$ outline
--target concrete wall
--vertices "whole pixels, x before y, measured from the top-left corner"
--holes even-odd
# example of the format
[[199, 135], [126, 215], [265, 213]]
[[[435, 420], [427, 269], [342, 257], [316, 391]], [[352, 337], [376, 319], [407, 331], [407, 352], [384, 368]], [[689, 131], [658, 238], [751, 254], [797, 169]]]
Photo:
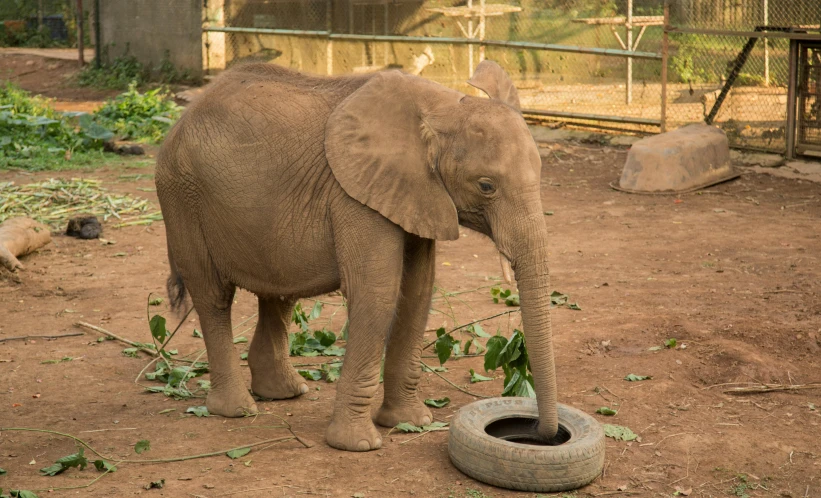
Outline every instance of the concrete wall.
[[102, 45], [109, 61], [127, 52], [134, 56], [148, 68], [153, 69], [160, 64], [167, 51], [170, 60], [179, 71], [188, 70], [190, 75], [195, 78], [201, 78], [203, 65], [203, 50], [202, 27], [203, 5], [202, 0], [106, 0], [101, 3], [100, 15], [101, 23]]

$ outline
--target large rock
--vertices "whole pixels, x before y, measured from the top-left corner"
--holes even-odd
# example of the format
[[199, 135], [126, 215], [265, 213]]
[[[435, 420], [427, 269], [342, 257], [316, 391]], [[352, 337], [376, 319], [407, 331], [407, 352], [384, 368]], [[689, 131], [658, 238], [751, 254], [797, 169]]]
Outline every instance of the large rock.
[[726, 135], [718, 128], [704, 124], [692, 124], [675, 130], [639, 140], [631, 148], [618, 186], [624, 190], [642, 192], [685, 191], [711, 185], [735, 176], [730, 165], [729, 145]]

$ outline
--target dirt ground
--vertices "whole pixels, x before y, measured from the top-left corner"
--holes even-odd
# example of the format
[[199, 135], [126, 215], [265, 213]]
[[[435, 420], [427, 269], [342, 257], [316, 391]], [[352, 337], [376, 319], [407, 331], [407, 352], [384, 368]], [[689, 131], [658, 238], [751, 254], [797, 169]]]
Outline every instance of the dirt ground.
[[[641, 437], [632, 443], [607, 439], [606, 472], [592, 484], [568, 496], [673, 496], [677, 489], [696, 497], [821, 497], [821, 390], [796, 387], [821, 381], [821, 270], [819, 266], [821, 197], [820, 184], [746, 171], [740, 179], [681, 197], [628, 195], [608, 188], [624, 164], [626, 149], [579, 142], [543, 143], [542, 195], [551, 237], [552, 285], [583, 308], [552, 310], [560, 401], [592, 414], [602, 405], [618, 409], [616, 417], [595, 416], [600, 422], [628, 426]], [[164, 459], [226, 450], [289, 435], [269, 413], [287, 419], [296, 434], [316, 444], [309, 449], [292, 440], [273, 446], [263, 444], [236, 461], [223, 456], [151, 465], [125, 464], [87, 488], [38, 494], [104, 497], [138, 495], [219, 497], [226, 496], [507, 497], [536, 495], [488, 487], [461, 474], [448, 462], [446, 431], [416, 437], [382, 429], [384, 448], [370, 453], [344, 453], [324, 443], [336, 385], [311, 381], [312, 390], [298, 399], [259, 403], [265, 415], [247, 419], [199, 418], [184, 412], [203, 399], [175, 400], [146, 392], [133, 382], [151, 358], [123, 356], [123, 343], [97, 340], [101, 335], [72, 325], [82, 320], [134, 341], [151, 342], [145, 305], [149, 293], [164, 294], [167, 265], [164, 224], [115, 229], [104, 223], [107, 245], [55, 235], [53, 244], [24, 259], [18, 282], [5, 273], [0, 285], [0, 427], [37, 428], [75, 435], [102, 453], [120, 458]], [[453, 326], [506, 311], [505, 304], [493, 304], [488, 288], [500, 279], [497, 253], [489, 240], [464, 228], [460, 240], [437, 244], [437, 294], [427, 327]], [[37, 470], [76, 450], [74, 441], [51, 434], [0, 430], [0, 488], [37, 490], [85, 485], [100, 474], [93, 467], [42, 478]], [[61, 172], [58, 176], [98, 178], [112, 191], [146, 197], [154, 201], [152, 168], [144, 162], [127, 161], [92, 171]], [[449, 360], [444, 376], [468, 391], [497, 396], [503, 388], [499, 371], [492, 382], [469, 384], [469, 369], [482, 370], [482, 357]], [[455, 389], [432, 373], [425, 373], [420, 388], [423, 398], [451, 397], [451, 405], [434, 411], [435, 419], [447, 422], [459, 408], [477, 399]], [[233, 312], [238, 334], [254, 324], [255, 297], [240, 291]], [[202, 340], [191, 335], [199, 323], [195, 315], [183, 325], [171, 345], [185, 355], [203, 348]], [[732, 396], [724, 390], [759, 382], [797, 386], [791, 391]], [[59, 174], [1, 171], [0, 182], [29, 183]], [[485, 330], [509, 335], [520, 319], [516, 314], [484, 322]], [[339, 330], [345, 318], [329, 304], [315, 323]], [[79, 334], [54, 340], [8, 340], [14, 336]], [[152, 450], [136, 456], [134, 443], [150, 439]], [[622, 379], [630, 373], [653, 376], [652, 380], [630, 383]], [[649, 350], [675, 337], [677, 349]], [[162, 489], [143, 489], [150, 481], [166, 480]], [[294, 364], [326, 360], [293, 357]], [[324, 301], [339, 303], [339, 296], [323, 296]], [[170, 328], [178, 320], [166, 311]], [[248, 344], [236, 345], [238, 356]], [[150, 312], [165, 312], [164, 304]]]

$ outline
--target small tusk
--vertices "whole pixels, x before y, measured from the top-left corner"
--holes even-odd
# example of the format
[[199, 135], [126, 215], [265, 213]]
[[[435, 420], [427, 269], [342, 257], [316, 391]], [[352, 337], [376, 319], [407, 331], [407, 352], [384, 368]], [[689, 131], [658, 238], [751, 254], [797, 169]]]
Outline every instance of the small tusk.
[[500, 263], [503, 277], [506, 283], [510, 285], [513, 283], [513, 273], [510, 261], [502, 254], [500, 252]]

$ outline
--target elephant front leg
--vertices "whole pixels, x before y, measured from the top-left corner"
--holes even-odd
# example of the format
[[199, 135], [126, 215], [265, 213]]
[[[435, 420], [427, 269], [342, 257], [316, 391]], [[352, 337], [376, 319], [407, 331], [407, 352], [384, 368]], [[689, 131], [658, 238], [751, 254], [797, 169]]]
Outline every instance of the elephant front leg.
[[351, 451], [365, 451], [379, 449], [382, 444], [382, 439], [373, 422], [371, 405], [379, 384], [380, 367], [386, 336], [395, 319], [402, 274], [402, 266], [404, 233], [397, 227], [373, 212], [374, 223], [369, 224], [371, 237], [365, 237], [351, 229], [339, 235], [343, 240], [337, 242], [343, 288], [348, 302], [349, 318], [349, 331], [343, 368], [338, 385], [332, 418], [326, 433], [327, 444], [336, 448]]
[[384, 373], [384, 399], [381, 407], [374, 418], [376, 423], [385, 427], [393, 427], [402, 422], [409, 422], [418, 426], [426, 425], [432, 422], [432, 413], [417, 396], [417, 388], [421, 375], [420, 364], [422, 343], [430, 306], [435, 267], [435, 244], [433, 240], [420, 238], [410, 234], [406, 243], [403, 277], [397, 317], [388, 339]]
[[259, 297], [259, 305], [258, 322], [248, 355], [248, 360], [252, 378], [252, 391], [258, 396], [268, 399], [287, 399], [307, 393], [309, 389], [305, 380], [290, 363], [289, 356], [288, 334], [287, 329], [294, 301], [289, 299], [284, 300], [276, 298], [267, 299]]

